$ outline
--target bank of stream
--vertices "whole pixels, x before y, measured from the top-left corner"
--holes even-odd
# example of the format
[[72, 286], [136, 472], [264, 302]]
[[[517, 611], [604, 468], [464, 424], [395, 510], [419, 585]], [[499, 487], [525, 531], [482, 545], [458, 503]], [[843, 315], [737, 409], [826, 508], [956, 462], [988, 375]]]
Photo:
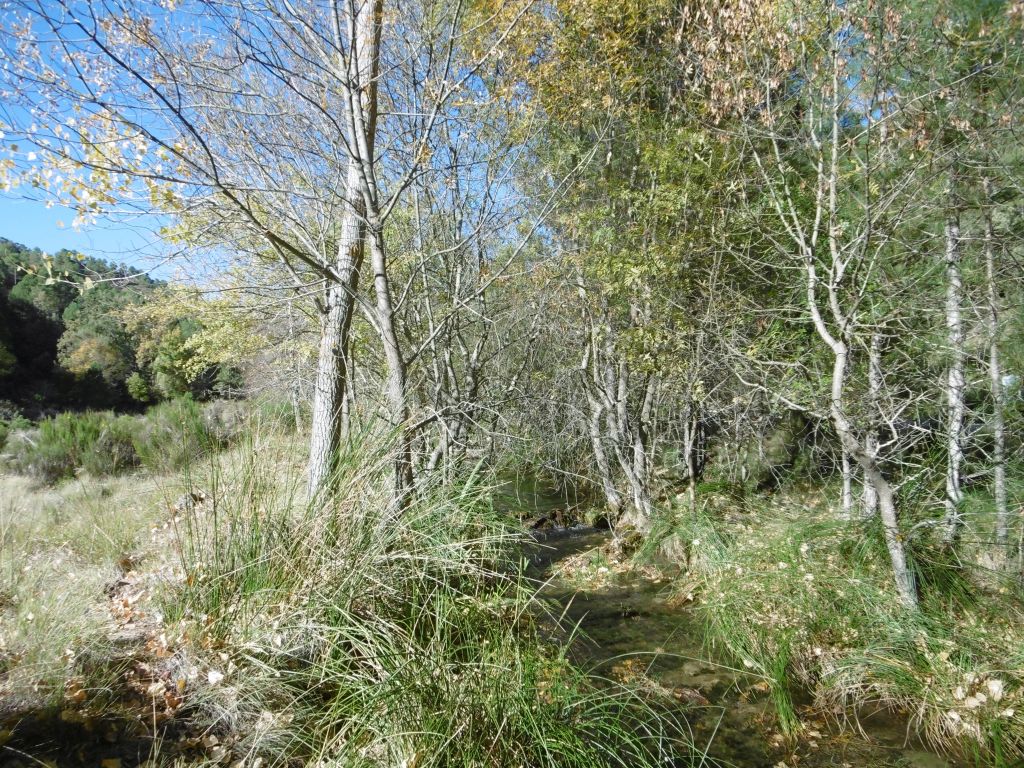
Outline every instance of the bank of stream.
[[565, 633], [573, 659], [601, 679], [616, 679], [651, 689], [654, 695], [676, 699], [697, 748], [706, 752], [705, 765], [744, 768], [826, 768], [960, 768], [955, 760], [930, 752], [908, 734], [906, 721], [890, 713], [860, 713], [860, 731], [852, 724], [840, 729], [835, 718], [829, 719], [806, 708], [801, 713], [805, 730], [790, 743], [775, 729], [771, 700], [758, 679], [719, 661], [705, 643], [700, 620], [694, 609], [673, 599], [668, 582], [627, 569], [608, 569], [597, 586], [578, 586], [558, 573], [569, 559], [609, 543], [609, 533], [579, 527], [541, 532], [528, 550], [531, 572], [553, 614], [562, 614]]

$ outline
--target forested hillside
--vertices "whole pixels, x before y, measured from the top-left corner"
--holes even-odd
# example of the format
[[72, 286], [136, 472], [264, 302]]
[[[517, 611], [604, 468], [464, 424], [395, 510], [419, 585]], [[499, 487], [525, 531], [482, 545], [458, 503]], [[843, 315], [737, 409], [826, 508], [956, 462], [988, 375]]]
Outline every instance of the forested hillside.
[[[135, 323], [129, 310], [157, 301], [162, 283], [135, 269], [63, 250], [52, 256], [0, 238], [0, 398], [25, 416], [70, 409], [138, 409], [141, 404], [188, 393], [203, 399], [217, 392], [228, 396], [238, 385], [237, 373], [222, 373], [216, 365], [206, 364], [194, 376], [187, 373], [187, 360], [197, 355], [184, 347], [198, 327], [193, 317], [166, 317], [160, 325]], [[0, 419], [10, 418], [11, 414], [0, 414]]]
[[[1, 584], [0, 696], [44, 698], [39, 712], [0, 732], [48, 760], [47, 717], [83, 724], [84, 762], [113, 750], [91, 737], [108, 714], [129, 748], [177, 765], [439, 766], [1024, 766], [1024, 1], [984, 0], [0, 0], [0, 184], [6, 194], [72, 207], [82, 228], [125, 219], [160, 220], [157, 238], [181, 279], [163, 284], [133, 270], [63, 252], [53, 258], [4, 242], [0, 308], [0, 397], [34, 418], [56, 410], [84, 411], [18, 425], [4, 460], [15, 504], [0, 522], [0, 552], [18, 563]], [[62, 602], [59, 569], [28, 578], [33, 563], [67, 558], [91, 575]], [[94, 412], [153, 405], [143, 417]], [[66, 518], [89, 534], [64, 538]]]

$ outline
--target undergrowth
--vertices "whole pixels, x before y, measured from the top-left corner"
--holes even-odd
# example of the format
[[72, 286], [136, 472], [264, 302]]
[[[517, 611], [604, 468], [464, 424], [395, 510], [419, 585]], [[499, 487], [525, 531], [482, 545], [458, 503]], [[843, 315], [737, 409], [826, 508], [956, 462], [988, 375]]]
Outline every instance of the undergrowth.
[[936, 749], [960, 753], [982, 765], [1011, 766], [1024, 758], [1024, 616], [1018, 587], [989, 573], [978, 574], [965, 562], [920, 539], [910, 552], [921, 594], [920, 611], [904, 610], [895, 593], [878, 522], [845, 521], [797, 494], [748, 504], [743, 513], [705, 505], [695, 511], [679, 509], [659, 520], [655, 534], [666, 548], [685, 553], [689, 568], [680, 587], [697, 593], [709, 640], [769, 687], [782, 730], [791, 734], [801, 728], [794, 695], [810, 691], [817, 710], [856, 720], [857, 714], [880, 706], [908, 714], [912, 727]]
[[179, 532], [183, 580], [166, 594], [164, 611], [198, 647], [207, 648], [212, 684], [193, 699], [193, 709], [239, 739], [233, 748], [240, 758], [278, 764], [293, 759], [328, 766], [626, 766], [663, 765], [678, 748], [675, 732], [642, 698], [622, 688], [596, 687], [568, 663], [561, 649], [543, 642], [531, 618], [533, 595], [519, 575], [519, 536], [490, 505], [488, 489], [472, 476], [459, 484], [422, 489], [406, 506], [396, 506], [389, 495], [387, 450], [352, 449], [339, 459], [334, 494], [313, 504], [302, 499], [301, 474], [282, 472], [272, 444], [255, 437], [238, 466], [202, 479], [213, 502], [203, 514], [185, 519]]
[[239, 418], [227, 407], [216, 403], [204, 406], [185, 398], [155, 405], [142, 416], [119, 415], [109, 412], [64, 413], [42, 420], [36, 429], [27, 429], [23, 425], [6, 437], [6, 464], [15, 471], [50, 485], [74, 477], [82, 470], [94, 477], [117, 476], [141, 467], [153, 472], [164, 473], [179, 470], [203, 456], [221, 449], [235, 439], [240, 431]]

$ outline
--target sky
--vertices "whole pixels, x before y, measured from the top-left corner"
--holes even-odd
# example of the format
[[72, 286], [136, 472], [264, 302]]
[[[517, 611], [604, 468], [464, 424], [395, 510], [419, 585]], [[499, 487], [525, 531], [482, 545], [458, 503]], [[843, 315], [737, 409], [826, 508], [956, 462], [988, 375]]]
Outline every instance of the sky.
[[155, 217], [140, 217], [130, 222], [102, 222], [77, 230], [71, 226], [76, 212], [60, 206], [47, 207], [43, 202], [24, 198], [17, 195], [0, 192], [0, 237], [50, 253], [64, 249], [75, 250], [85, 255], [149, 271], [156, 277], [166, 279], [172, 271], [168, 266], [160, 264], [161, 242], [152, 234], [159, 223]]

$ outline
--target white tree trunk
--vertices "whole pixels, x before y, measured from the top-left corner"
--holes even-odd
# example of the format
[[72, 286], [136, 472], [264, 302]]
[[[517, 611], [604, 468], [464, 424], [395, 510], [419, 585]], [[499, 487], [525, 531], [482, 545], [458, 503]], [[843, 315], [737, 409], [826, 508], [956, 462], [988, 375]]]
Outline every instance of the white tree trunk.
[[377, 98], [376, 78], [379, 58], [380, 0], [360, 2], [342, 7], [339, 0], [332, 4], [339, 36], [343, 16], [347, 21], [349, 50], [347, 58], [342, 57], [340, 38], [337, 42], [339, 49], [338, 76], [348, 92], [349, 109], [347, 117], [349, 154], [345, 184], [346, 207], [340, 227], [336, 268], [337, 280], [328, 286], [322, 318], [308, 464], [308, 486], [311, 497], [322, 492], [328, 486], [341, 445], [348, 379], [348, 340], [360, 270], [364, 254], [365, 224], [365, 169], [367, 160], [371, 165], [376, 128]]
[[865, 481], [873, 486], [879, 502], [880, 518], [883, 526], [884, 536], [900, 600], [906, 607], [916, 609], [918, 603], [913, 574], [908, 565], [903, 537], [900, 531], [894, 491], [878, 466], [876, 461], [865, 452], [856, 437], [843, 409], [843, 386], [848, 352], [844, 342], [836, 341], [833, 347], [835, 358], [833, 372], [831, 404], [830, 408], [834, 426], [842, 444], [857, 461], [864, 474]]
[[841, 447], [841, 471], [842, 479], [841, 502], [841, 519], [848, 520], [852, 518], [854, 504], [853, 485], [853, 468], [850, 453], [845, 447]]
[[688, 505], [692, 512], [696, 509], [696, 500], [698, 476], [698, 467], [699, 459], [698, 454], [701, 444], [701, 431], [698, 407], [691, 402], [684, 429], [683, 444], [688, 477], [687, 490]]
[[395, 431], [397, 443], [395, 458], [395, 496], [400, 505], [405, 505], [413, 485], [413, 466], [412, 435], [409, 428], [410, 412], [406, 380], [406, 368], [394, 319], [394, 311], [387, 271], [383, 232], [378, 226], [371, 232], [370, 243], [371, 261], [376, 299], [375, 313], [376, 321], [383, 345], [387, 370], [385, 384], [385, 393], [388, 404], [389, 419]]
[[588, 425], [588, 430], [595, 462], [606, 503], [612, 514], [612, 522], [616, 520], [621, 512], [623, 503], [622, 495], [615, 486], [610, 465], [604, 445], [604, 437], [601, 429], [604, 413], [600, 402], [594, 396], [588, 396], [590, 407], [590, 419]]
[[1004, 550], [1000, 555], [1008, 560], [1006, 549], [1009, 539], [1009, 518], [1006, 477], [1005, 432], [1005, 394], [1003, 388], [999, 344], [999, 301], [995, 249], [995, 239], [991, 208], [992, 191], [990, 180], [986, 178], [983, 183], [986, 201], [984, 245], [988, 301], [989, 371], [993, 413], [992, 417], [993, 431], [993, 491], [996, 514], [996, 544]]
[[[882, 358], [883, 334], [876, 330], [872, 335], [869, 349], [868, 370], [868, 398], [871, 417], [874, 421], [879, 411], [882, 382]], [[865, 478], [862, 491], [862, 515], [864, 519], [870, 519], [878, 513], [878, 495], [874, 484]], [[879, 433], [877, 422], [873, 421], [865, 438], [865, 451], [874, 463], [878, 463], [879, 443]]]
[[964, 398], [965, 381], [964, 376], [964, 341], [961, 313], [962, 290], [960, 228], [958, 216], [953, 214], [946, 222], [945, 233], [946, 244], [945, 255], [946, 296], [945, 309], [948, 351], [950, 356], [946, 386], [947, 420], [947, 458], [944, 539], [947, 544], [953, 543], [958, 535], [962, 524], [961, 515], [961, 472], [963, 460], [962, 434], [965, 411]]
[[347, 370], [348, 354], [348, 340], [359, 276], [364, 254], [364, 233], [363, 214], [358, 191], [358, 170], [354, 159], [349, 162], [346, 199], [352, 201], [341, 224], [336, 267], [338, 281], [328, 285], [321, 321], [321, 329], [316, 371], [308, 466], [308, 489], [311, 497], [327, 488], [342, 441], [345, 405], [350, 376]]

